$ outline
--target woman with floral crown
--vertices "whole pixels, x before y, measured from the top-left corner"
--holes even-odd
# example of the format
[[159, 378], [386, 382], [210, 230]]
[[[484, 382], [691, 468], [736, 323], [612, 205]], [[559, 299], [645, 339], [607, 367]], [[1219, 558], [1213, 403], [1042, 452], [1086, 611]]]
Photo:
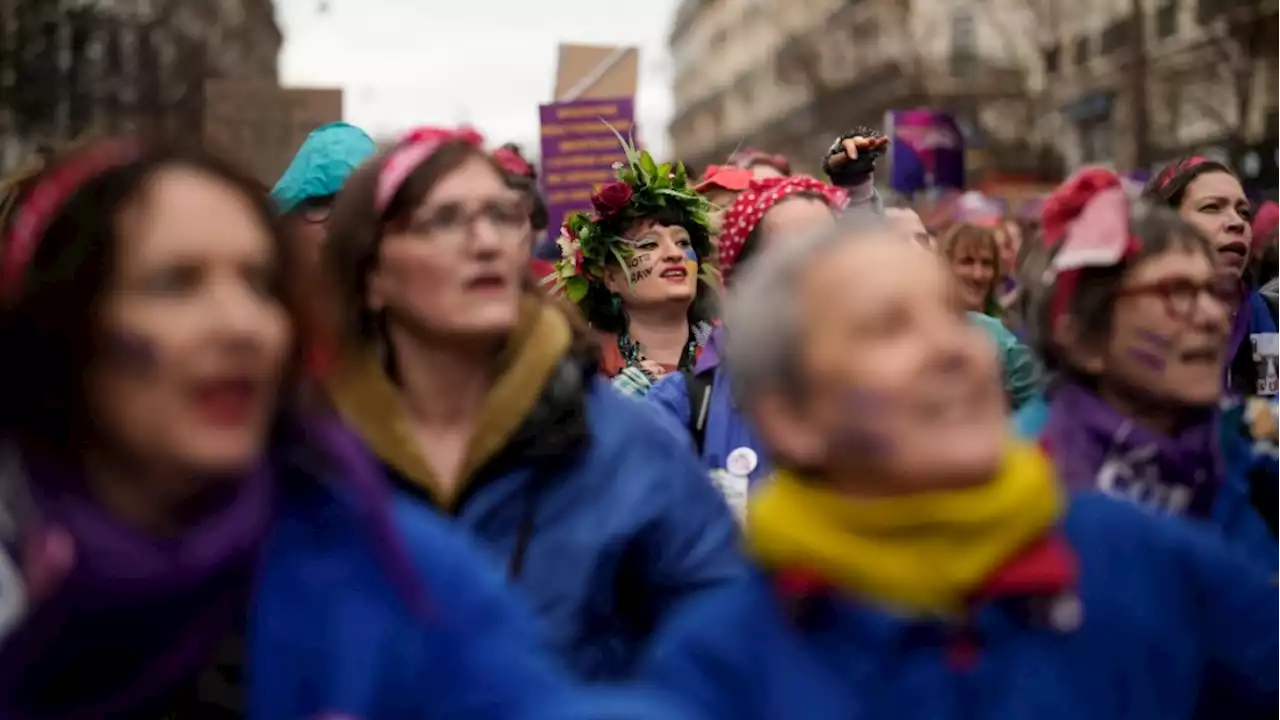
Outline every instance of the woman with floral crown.
[[637, 151], [629, 142], [621, 141], [628, 161], [617, 166], [617, 180], [592, 195], [593, 212], [569, 215], [562, 228], [559, 242], [562, 255], [552, 277], [556, 287], [581, 309], [589, 323], [602, 337], [601, 369], [623, 392], [642, 396], [654, 381], [668, 372], [691, 368], [711, 328], [716, 282], [708, 216], [710, 204], [690, 186], [683, 163], [657, 165], [647, 151]]

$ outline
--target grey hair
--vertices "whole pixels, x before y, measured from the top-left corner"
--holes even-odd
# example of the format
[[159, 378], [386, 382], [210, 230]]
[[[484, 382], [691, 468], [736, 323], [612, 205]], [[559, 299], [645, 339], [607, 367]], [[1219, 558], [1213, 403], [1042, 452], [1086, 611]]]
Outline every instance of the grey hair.
[[836, 226], [817, 233], [775, 243], [746, 265], [728, 293], [723, 316], [725, 328], [725, 359], [735, 399], [742, 405], [749, 404], [764, 393], [779, 391], [794, 397], [803, 391], [804, 385], [799, 363], [802, 316], [800, 308], [800, 286], [806, 271], [833, 251], [868, 234], [888, 227], [883, 217], [867, 212], [846, 214]]

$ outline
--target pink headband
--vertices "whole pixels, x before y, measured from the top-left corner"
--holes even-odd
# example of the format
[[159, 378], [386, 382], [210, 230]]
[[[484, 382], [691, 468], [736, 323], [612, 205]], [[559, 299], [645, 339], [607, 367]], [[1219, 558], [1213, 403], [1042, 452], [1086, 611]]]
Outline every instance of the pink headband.
[[461, 142], [477, 147], [483, 145], [483, 137], [473, 129], [466, 127], [455, 130], [443, 128], [423, 127], [412, 131], [405, 136], [387, 158], [378, 173], [375, 197], [375, 209], [379, 215], [385, 212], [394, 197], [410, 174], [425, 162], [443, 145], [453, 142]]
[[117, 140], [97, 142], [49, 170], [34, 185], [16, 211], [0, 256], [0, 293], [6, 301], [12, 301], [20, 292], [28, 267], [49, 224], [60, 210], [83, 185], [107, 171], [135, 159], [139, 153], [139, 146], [132, 141]]

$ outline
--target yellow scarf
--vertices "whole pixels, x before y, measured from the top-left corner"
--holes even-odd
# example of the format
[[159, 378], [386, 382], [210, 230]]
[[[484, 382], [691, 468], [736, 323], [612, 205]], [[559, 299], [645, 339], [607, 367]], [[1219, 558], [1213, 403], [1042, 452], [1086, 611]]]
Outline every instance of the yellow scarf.
[[1049, 462], [1037, 447], [1019, 444], [1009, 450], [999, 474], [990, 482], [974, 488], [881, 498], [857, 498], [809, 483], [781, 470], [751, 496], [746, 525], [748, 549], [764, 566], [807, 570], [840, 587], [884, 607], [916, 614], [954, 615], [992, 573], [1045, 533], [1061, 512], [1062, 499]]
[[501, 449], [533, 410], [561, 357], [569, 350], [573, 332], [568, 320], [558, 309], [538, 299], [527, 298], [522, 302], [520, 322], [498, 364], [502, 368], [490, 389], [460, 472], [461, 481], [449, 491], [437, 480], [428, 460], [423, 456], [396, 387], [384, 372], [375, 352], [363, 348], [346, 354], [326, 383], [330, 397], [343, 419], [358, 433], [376, 455], [406, 479], [431, 495], [443, 507], [450, 510], [477, 470]]

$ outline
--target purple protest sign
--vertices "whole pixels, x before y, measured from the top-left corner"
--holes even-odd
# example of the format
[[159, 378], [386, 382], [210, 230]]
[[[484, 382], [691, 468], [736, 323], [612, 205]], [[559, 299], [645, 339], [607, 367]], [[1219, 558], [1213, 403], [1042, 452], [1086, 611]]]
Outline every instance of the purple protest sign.
[[634, 118], [634, 104], [631, 98], [581, 100], [540, 106], [541, 134], [540, 186], [548, 211], [548, 239], [555, 239], [566, 216], [572, 212], [590, 210], [590, 195], [599, 186], [615, 180], [614, 163], [626, 162], [626, 156], [610, 126], [626, 138], [631, 134]]
[[962, 189], [965, 183], [965, 144], [955, 118], [947, 112], [928, 109], [894, 110], [886, 112], [885, 129], [891, 140], [889, 147], [889, 185], [894, 191], [909, 196], [919, 192], [941, 188]]

